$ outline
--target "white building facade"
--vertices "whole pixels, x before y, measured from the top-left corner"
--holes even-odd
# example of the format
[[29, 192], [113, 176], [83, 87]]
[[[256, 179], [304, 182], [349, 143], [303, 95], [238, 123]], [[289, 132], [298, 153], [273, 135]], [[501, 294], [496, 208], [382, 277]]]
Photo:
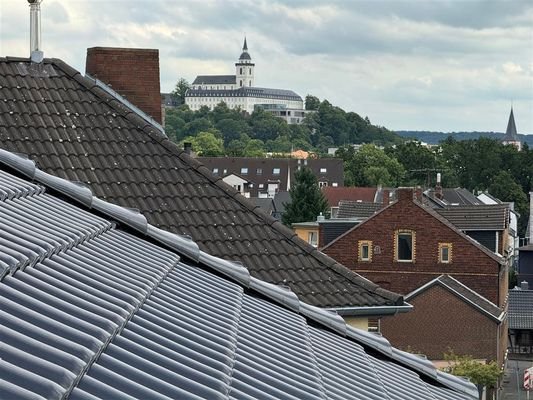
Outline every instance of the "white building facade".
[[198, 75], [185, 95], [185, 103], [193, 111], [199, 110], [203, 105], [212, 109], [222, 101], [230, 108], [239, 108], [251, 114], [258, 105], [268, 110], [273, 105], [293, 110], [303, 110], [303, 101], [301, 97], [291, 90], [254, 87], [254, 70], [255, 66], [248, 51], [246, 39], [245, 38], [242, 52], [235, 66], [235, 75]]

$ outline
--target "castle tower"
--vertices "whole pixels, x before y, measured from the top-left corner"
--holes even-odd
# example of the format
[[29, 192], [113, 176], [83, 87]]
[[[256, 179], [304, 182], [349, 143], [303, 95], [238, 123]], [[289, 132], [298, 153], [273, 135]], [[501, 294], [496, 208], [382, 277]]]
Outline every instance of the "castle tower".
[[512, 107], [509, 118], [506, 132], [504, 137], [501, 142], [505, 145], [512, 145], [516, 147], [520, 152], [521, 148], [521, 143], [517, 133], [514, 117], [513, 110]]
[[237, 88], [246, 86], [251, 88], [254, 84], [254, 68], [255, 64], [252, 62], [251, 57], [248, 52], [246, 37], [245, 36], [242, 52], [237, 63], [235, 64], [236, 68], [236, 82]]

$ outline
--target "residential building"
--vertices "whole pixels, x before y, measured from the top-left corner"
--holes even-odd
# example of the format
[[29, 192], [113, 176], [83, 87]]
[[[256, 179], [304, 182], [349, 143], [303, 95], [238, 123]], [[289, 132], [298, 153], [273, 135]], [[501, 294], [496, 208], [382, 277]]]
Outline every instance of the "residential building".
[[[411, 317], [406, 319], [401, 316], [381, 319], [381, 332], [400, 348], [415, 348], [435, 358], [447, 351], [448, 346], [458, 352], [465, 352], [479, 358], [489, 358], [503, 362], [506, 345], [506, 321], [505, 317], [508, 279], [508, 270], [505, 260], [465, 234], [432, 208], [424, 205], [421, 191], [408, 188], [396, 189], [396, 200], [324, 247], [322, 251], [349, 268], [388, 289], [408, 296], [416, 304]], [[463, 310], [473, 317], [467, 325], [454, 307], [436, 307], [439, 302], [446, 304], [464, 303]], [[450, 321], [461, 324], [463, 335], [462, 341], [454, 341], [453, 329], [458, 326]], [[481, 317], [485, 322], [484, 327], [492, 326], [489, 332], [481, 334], [478, 323]], [[432, 337], [427, 332], [435, 332], [439, 326], [443, 335]], [[490, 303], [493, 310], [487, 315], [483, 310]], [[476, 348], [480, 340], [491, 347]], [[409, 324], [417, 329], [403, 330]], [[438, 344], [440, 354], [434, 349]], [[450, 275], [450, 279], [440, 277]]]
[[529, 286], [533, 288], [533, 243], [523, 246], [518, 249], [519, 253], [518, 262], [517, 278], [519, 282], [525, 281], [528, 282]]
[[509, 291], [509, 304], [508, 308], [509, 320], [509, 344], [510, 352], [517, 355], [522, 355], [526, 354], [533, 355], [533, 293], [527, 281], [522, 281], [519, 287], [515, 287]]
[[[41, 169], [56, 176], [84, 183], [100, 198], [121, 206], [141, 210], [152, 225], [175, 233], [189, 236], [207, 253], [244, 264], [255, 277], [287, 286], [301, 299], [320, 308], [340, 309], [347, 320], [359, 324], [368, 320], [369, 312], [380, 315], [410, 310], [401, 296], [374, 285], [297, 238], [294, 232], [250, 202], [209, 170], [169, 140], [159, 125], [128, 101], [99, 81], [86, 77], [59, 59], [45, 59], [36, 66], [27, 58], [0, 58], [0, 92], [4, 101], [0, 110], [0, 148], [28, 154]], [[98, 50], [112, 53], [124, 80], [128, 79], [133, 86], [156, 79], [157, 69], [147, 68], [142, 80], [130, 74], [123, 64], [140, 63], [144, 57], [135, 57], [132, 53], [106, 48]], [[106, 73], [113, 75], [114, 63], [106, 63]]]
[[307, 167], [313, 172], [317, 179], [320, 187], [343, 187], [343, 163], [341, 159], [333, 158], [314, 159], [274, 158], [238, 157], [198, 157], [197, 160], [203, 164], [216, 176], [220, 176], [225, 180], [228, 175], [237, 175], [248, 181], [250, 197], [274, 197], [277, 192], [288, 192], [294, 179], [294, 175], [300, 168]]
[[171, 399], [222, 399], [233, 398], [334, 400], [339, 399], [439, 399], [472, 400], [477, 399], [477, 389], [472, 383], [438, 370], [425, 360], [394, 348], [384, 338], [348, 326], [339, 316], [300, 301], [294, 293], [251, 276], [246, 267], [205, 253], [192, 239], [162, 230], [150, 224], [142, 214], [99, 199], [86, 187], [53, 176], [37, 168], [31, 160], [0, 149], [0, 296], [2, 329], [0, 399]]
[[341, 186], [335, 187], [331, 186], [323, 187], [323, 192], [325, 197], [331, 210], [331, 217], [336, 219], [339, 206], [340, 201], [347, 201], [371, 203], [382, 203], [383, 189], [380, 187], [345, 187]]
[[198, 75], [185, 95], [185, 103], [192, 110], [198, 110], [205, 105], [212, 109], [218, 104], [223, 102], [230, 108], [239, 108], [251, 114], [257, 106], [276, 112], [275, 107], [281, 107], [292, 112], [292, 116], [288, 119], [297, 118], [297, 113], [302, 113], [302, 119], [305, 112], [302, 98], [293, 91], [284, 89], [271, 89], [254, 86], [255, 76], [255, 65], [252, 61], [245, 38], [241, 55], [235, 65], [235, 75]]

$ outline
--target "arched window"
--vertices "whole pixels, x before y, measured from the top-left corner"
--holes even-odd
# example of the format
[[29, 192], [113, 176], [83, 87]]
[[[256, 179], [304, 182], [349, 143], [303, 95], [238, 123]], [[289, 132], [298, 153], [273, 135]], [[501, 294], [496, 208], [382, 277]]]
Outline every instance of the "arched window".
[[240, 73], [242, 76], [243, 71], [242, 70], [242, 66], [240, 69]]
[[242, 80], [240, 80], [240, 85], [242, 88]]

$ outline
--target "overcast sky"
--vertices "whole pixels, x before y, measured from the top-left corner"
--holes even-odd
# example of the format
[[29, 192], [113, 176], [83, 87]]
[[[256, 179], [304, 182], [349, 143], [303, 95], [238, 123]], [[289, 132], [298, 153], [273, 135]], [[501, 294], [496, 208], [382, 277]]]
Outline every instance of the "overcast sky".
[[[294, 90], [303, 97], [312, 94], [344, 109], [368, 116], [373, 123], [395, 130], [484, 131], [505, 131], [512, 101], [518, 133], [533, 134], [533, 0], [460, 0], [448, 1], [412, 0], [278, 1], [274, 0], [212, 1], [106, 0], [64, 1], [44, 0], [42, 4], [42, 32], [45, 57], [60, 58], [84, 73], [86, 48], [97, 46], [156, 48], [160, 51], [161, 75], [161, 91], [171, 91], [180, 76], [191, 82], [197, 74], [234, 74], [234, 64], [241, 51], [243, 38], [246, 33], [250, 53], [255, 64], [256, 86]], [[29, 7], [25, 0], [0, 0], [0, 56], [27, 56], [29, 52]]]

